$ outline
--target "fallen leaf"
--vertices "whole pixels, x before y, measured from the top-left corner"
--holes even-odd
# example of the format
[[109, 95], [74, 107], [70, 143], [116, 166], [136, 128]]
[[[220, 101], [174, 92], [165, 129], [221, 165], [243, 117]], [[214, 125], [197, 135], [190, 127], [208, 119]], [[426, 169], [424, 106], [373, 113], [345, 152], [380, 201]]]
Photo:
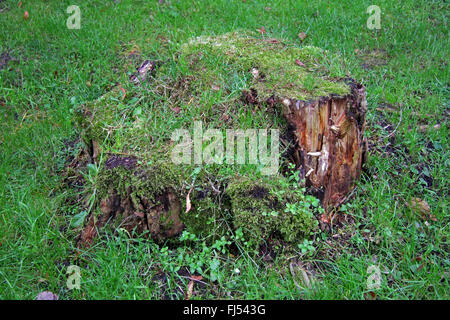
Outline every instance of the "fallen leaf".
[[126, 96], [126, 91], [122, 86], [120, 89], [123, 93], [122, 100], [121, 98], [122, 102]]
[[191, 279], [195, 280], [196, 281], [200, 281], [204, 278], [200, 275], [198, 276], [193, 275], [192, 277], [191, 275]]
[[190, 299], [192, 295], [193, 290], [194, 282], [193, 280], [190, 280], [188, 284], [188, 286], [186, 292], [185, 300], [190, 300]]
[[29, 18], [29, 14], [28, 11], [25, 11], [24, 14], [24, 18], [25, 20]]
[[365, 300], [376, 300], [376, 294], [372, 291], [368, 291], [370, 292], [364, 293], [364, 296]]
[[295, 62], [297, 65], [304, 67], [306, 67], [306, 65], [302, 62], [300, 60], [296, 59]]
[[186, 293], [185, 299], [189, 301], [192, 296], [194, 284], [195, 281], [200, 281], [202, 280], [202, 276], [191, 276], [190, 279]]
[[[305, 286], [309, 289], [313, 289], [314, 280], [310, 278], [304, 268], [303, 268], [297, 263], [290, 263], [289, 268], [294, 283], [299, 290], [302, 291]], [[301, 285], [295, 280], [297, 279], [301, 281], [303, 285]], [[300, 274], [301, 278], [297, 275]]]
[[36, 300], [58, 300], [58, 296], [55, 294], [49, 291], [45, 291], [41, 292], [37, 295]]
[[307, 34], [303, 32], [300, 32], [298, 35], [299, 39], [303, 42], [303, 41], [307, 36]]
[[330, 222], [330, 220], [327, 214], [323, 213], [324, 214], [321, 214], [320, 218], [319, 218], [322, 223], [324, 223], [329, 224]]
[[229, 115], [224, 113], [221, 117], [221, 120], [226, 121], [227, 121], [231, 118], [230, 117]]
[[266, 31], [264, 27], [262, 27], [259, 29], [256, 30], [262, 34], [262, 35], [266, 33]]
[[258, 78], [259, 74], [259, 70], [256, 68], [252, 68], [251, 73], [255, 79]]
[[424, 219], [428, 218], [429, 214], [431, 209], [428, 203], [424, 200], [419, 198], [413, 197], [408, 204], [408, 208], [409, 206], [415, 213], [419, 213]]
[[180, 113], [181, 109], [180, 107], [176, 107], [172, 108], [171, 106], [171, 110], [176, 114]]
[[134, 212], [135, 215], [141, 218], [144, 218], [144, 213], [142, 212], [136, 211], [138, 212]]
[[22, 6], [22, 1], [20, 1], [18, 5], [19, 8], [23, 7]]
[[188, 213], [191, 209], [190, 192], [191, 194], [192, 189], [193, 188], [191, 188], [187, 195], [186, 200], [186, 213]]

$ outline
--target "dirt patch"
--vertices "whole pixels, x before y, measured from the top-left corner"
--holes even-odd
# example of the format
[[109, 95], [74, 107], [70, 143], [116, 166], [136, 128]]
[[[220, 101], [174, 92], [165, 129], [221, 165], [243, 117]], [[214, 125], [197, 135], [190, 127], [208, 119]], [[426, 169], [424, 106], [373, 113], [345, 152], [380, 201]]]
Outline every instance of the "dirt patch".
[[0, 54], [0, 70], [7, 67], [9, 61], [18, 61], [18, 59], [13, 57], [7, 52], [4, 52]]
[[128, 157], [115, 155], [111, 155], [105, 163], [106, 168], [108, 169], [112, 169], [118, 167], [123, 167], [128, 170], [134, 169], [136, 167], [137, 163], [137, 158], [136, 158], [132, 156]]
[[389, 61], [389, 57], [386, 50], [384, 49], [373, 49], [375, 50], [359, 53], [360, 57], [363, 63], [362, 63], [361, 67], [366, 70], [370, 70], [375, 68], [376, 67], [387, 65]]

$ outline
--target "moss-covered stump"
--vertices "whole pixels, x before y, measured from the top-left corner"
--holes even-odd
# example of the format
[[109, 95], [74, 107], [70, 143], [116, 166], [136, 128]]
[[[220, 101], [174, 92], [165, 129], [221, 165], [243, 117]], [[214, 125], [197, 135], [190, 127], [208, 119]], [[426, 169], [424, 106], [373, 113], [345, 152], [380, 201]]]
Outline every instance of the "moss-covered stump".
[[[277, 39], [261, 38], [254, 34], [230, 33], [221, 36], [197, 38], [183, 45], [173, 61], [159, 65], [155, 73], [156, 63], [143, 63], [129, 83], [123, 83], [93, 102], [84, 104], [76, 111], [76, 121], [83, 139], [92, 158], [99, 168], [97, 177], [92, 188], [96, 193], [96, 204], [81, 235], [81, 243], [89, 243], [97, 234], [97, 229], [106, 225], [146, 234], [159, 241], [180, 233], [183, 229], [201, 236], [226, 234], [230, 228], [242, 230], [252, 242], [258, 243], [268, 237], [278, 236], [287, 241], [295, 241], [307, 236], [315, 227], [315, 217], [320, 211], [313, 197], [305, 195], [306, 189], [300, 186], [306, 179], [306, 186], [321, 198], [323, 207], [332, 208], [343, 201], [359, 177], [364, 157], [364, 131], [366, 104], [364, 88], [344, 76], [339, 59], [316, 47], [298, 47]], [[290, 151], [281, 155], [280, 163], [285, 167], [288, 162], [295, 162], [296, 168], [295, 179], [286, 184], [280, 170], [277, 176], [265, 178], [260, 166], [252, 164], [202, 164], [195, 182], [192, 174], [198, 164], [174, 165], [169, 154], [174, 146], [171, 136], [176, 129], [189, 127], [195, 121], [202, 121], [205, 127], [233, 129], [279, 129], [282, 142]], [[215, 179], [220, 182], [220, 188], [211, 181]], [[187, 210], [188, 199], [191, 205]]]
[[136, 157], [113, 155], [108, 158], [99, 172], [96, 185], [99, 202], [99, 208], [90, 217], [88, 225], [81, 233], [79, 244], [90, 244], [97, 234], [97, 229], [101, 228], [109, 223], [113, 225], [114, 229], [123, 228], [129, 232], [146, 233], [156, 241], [166, 239], [180, 233], [184, 227], [180, 219], [182, 204], [178, 193], [182, 179], [178, 170], [168, 162], [160, 160], [148, 165], [138, 165]]
[[244, 91], [243, 98], [247, 103], [281, 108], [295, 138], [294, 159], [302, 177], [321, 199], [324, 208], [335, 207], [344, 201], [360, 175], [367, 145], [364, 134], [367, 105], [364, 87], [349, 78], [342, 78], [339, 72], [339, 63], [328, 58], [326, 52], [318, 48], [308, 46], [301, 48], [286, 44], [276, 39], [259, 39], [234, 33], [217, 37], [199, 38], [184, 46], [184, 52], [191, 55], [201, 49], [210, 50], [226, 57], [227, 62], [238, 64], [254, 76], [249, 90]]

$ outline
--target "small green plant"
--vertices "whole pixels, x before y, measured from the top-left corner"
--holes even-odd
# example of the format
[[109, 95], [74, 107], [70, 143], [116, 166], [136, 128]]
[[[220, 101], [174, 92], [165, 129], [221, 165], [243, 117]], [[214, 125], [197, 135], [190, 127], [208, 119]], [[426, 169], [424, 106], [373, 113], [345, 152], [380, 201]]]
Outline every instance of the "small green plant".
[[311, 256], [315, 251], [315, 247], [313, 245], [314, 242], [307, 239], [304, 239], [303, 242], [298, 244], [298, 248], [300, 249], [302, 254], [305, 255]]

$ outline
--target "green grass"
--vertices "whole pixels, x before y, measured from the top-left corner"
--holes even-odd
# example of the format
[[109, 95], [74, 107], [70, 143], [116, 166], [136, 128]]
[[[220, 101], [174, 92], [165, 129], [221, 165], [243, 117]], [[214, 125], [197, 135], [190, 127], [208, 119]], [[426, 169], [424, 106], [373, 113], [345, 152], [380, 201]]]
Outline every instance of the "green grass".
[[[39, 292], [50, 289], [63, 299], [182, 299], [187, 288], [189, 272], [201, 270], [205, 284], [195, 284], [193, 299], [215, 298], [276, 299], [365, 299], [367, 267], [374, 264], [380, 267], [382, 279], [381, 288], [374, 291], [378, 299], [449, 299], [449, 248], [448, 180], [449, 54], [448, 4], [441, 1], [377, 1], [382, 13], [381, 30], [369, 30], [366, 26], [368, 1], [204, 1], [123, 1], [92, 1], [79, 3], [82, 16], [80, 30], [68, 30], [66, 8], [74, 1], [24, 1], [19, 9], [17, 0], [0, 1], [0, 54], [7, 52], [13, 59], [0, 72], [0, 299], [34, 299]], [[320, 47], [342, 57], [345, 63], [339, 72], [350, 75], [366, 86], [368, 99], [367, 134], [371, 147], [367, 168], [352, 199], [342, 209], [349, 221], [341, 227], [315, 235], [312, 239], [315, 251], [302, 253], [301, 248], [280, 249], [276, 259], [267, 261], [247, 249], [244, 244], [232, 248], [219, 241], [215, 246], [203, 244], [203, 239], [194, 239], [179, 247], [159, 245], [141, 238], [131, 239], [125, 234], [106, 235], [91, 248], [76, 255], [75, 244], [78, 229], [69, 226], [73, 215], [79, 213], [81, 204], [66, 201], [76, 192], [61, 188], [63, 167], [70, 152], [66, 142], [77, 136], [72, 120], [72, 110], [78, 105], [96, 99], [118, 83], [124, 84], [135, 66], [127, 64], [126, 53], [137, 47], [143, 56], [169, 63], [182, 44], [193, 37], [218, 35], [237, 30], [255, 31], [264, 26], [268, 36], [289, 40], [299, 44], [298, 33], [303, 31], [308, 35], [302, 44]], [[289, 270], [292, 257], [299, 259], [316, 280], [314, 289], [298, 288]], [[152, 133], [157, 137], [187, 123], [174, 117], [167, 105], [165, 114], [155, 118]], [[414, 214], [406, 204], [412, 196], [426, 200], [435, 219], [426, 221]], [[81, 290], [68, 290], [66, 270], [69, 264], [79, 264], [82, 275]], [[263, 122], [253, 118], [250, 112], [237, 115], [244, 127]], [[218, 102], [213, 90], [206, 90], [202, 102], [209, 107]], [[183, 73], [174, 63], [169, 69], [173, 77]], [[440, 123], [440, 129], [419, 130], [423, 124], [431, 127]], [[29, 20], [22, 19], [25, 9], [29, 12]], [[240, 88], [239, 75], [232, 88]], [[151, 96], [145, 102], [151, 107]]]

